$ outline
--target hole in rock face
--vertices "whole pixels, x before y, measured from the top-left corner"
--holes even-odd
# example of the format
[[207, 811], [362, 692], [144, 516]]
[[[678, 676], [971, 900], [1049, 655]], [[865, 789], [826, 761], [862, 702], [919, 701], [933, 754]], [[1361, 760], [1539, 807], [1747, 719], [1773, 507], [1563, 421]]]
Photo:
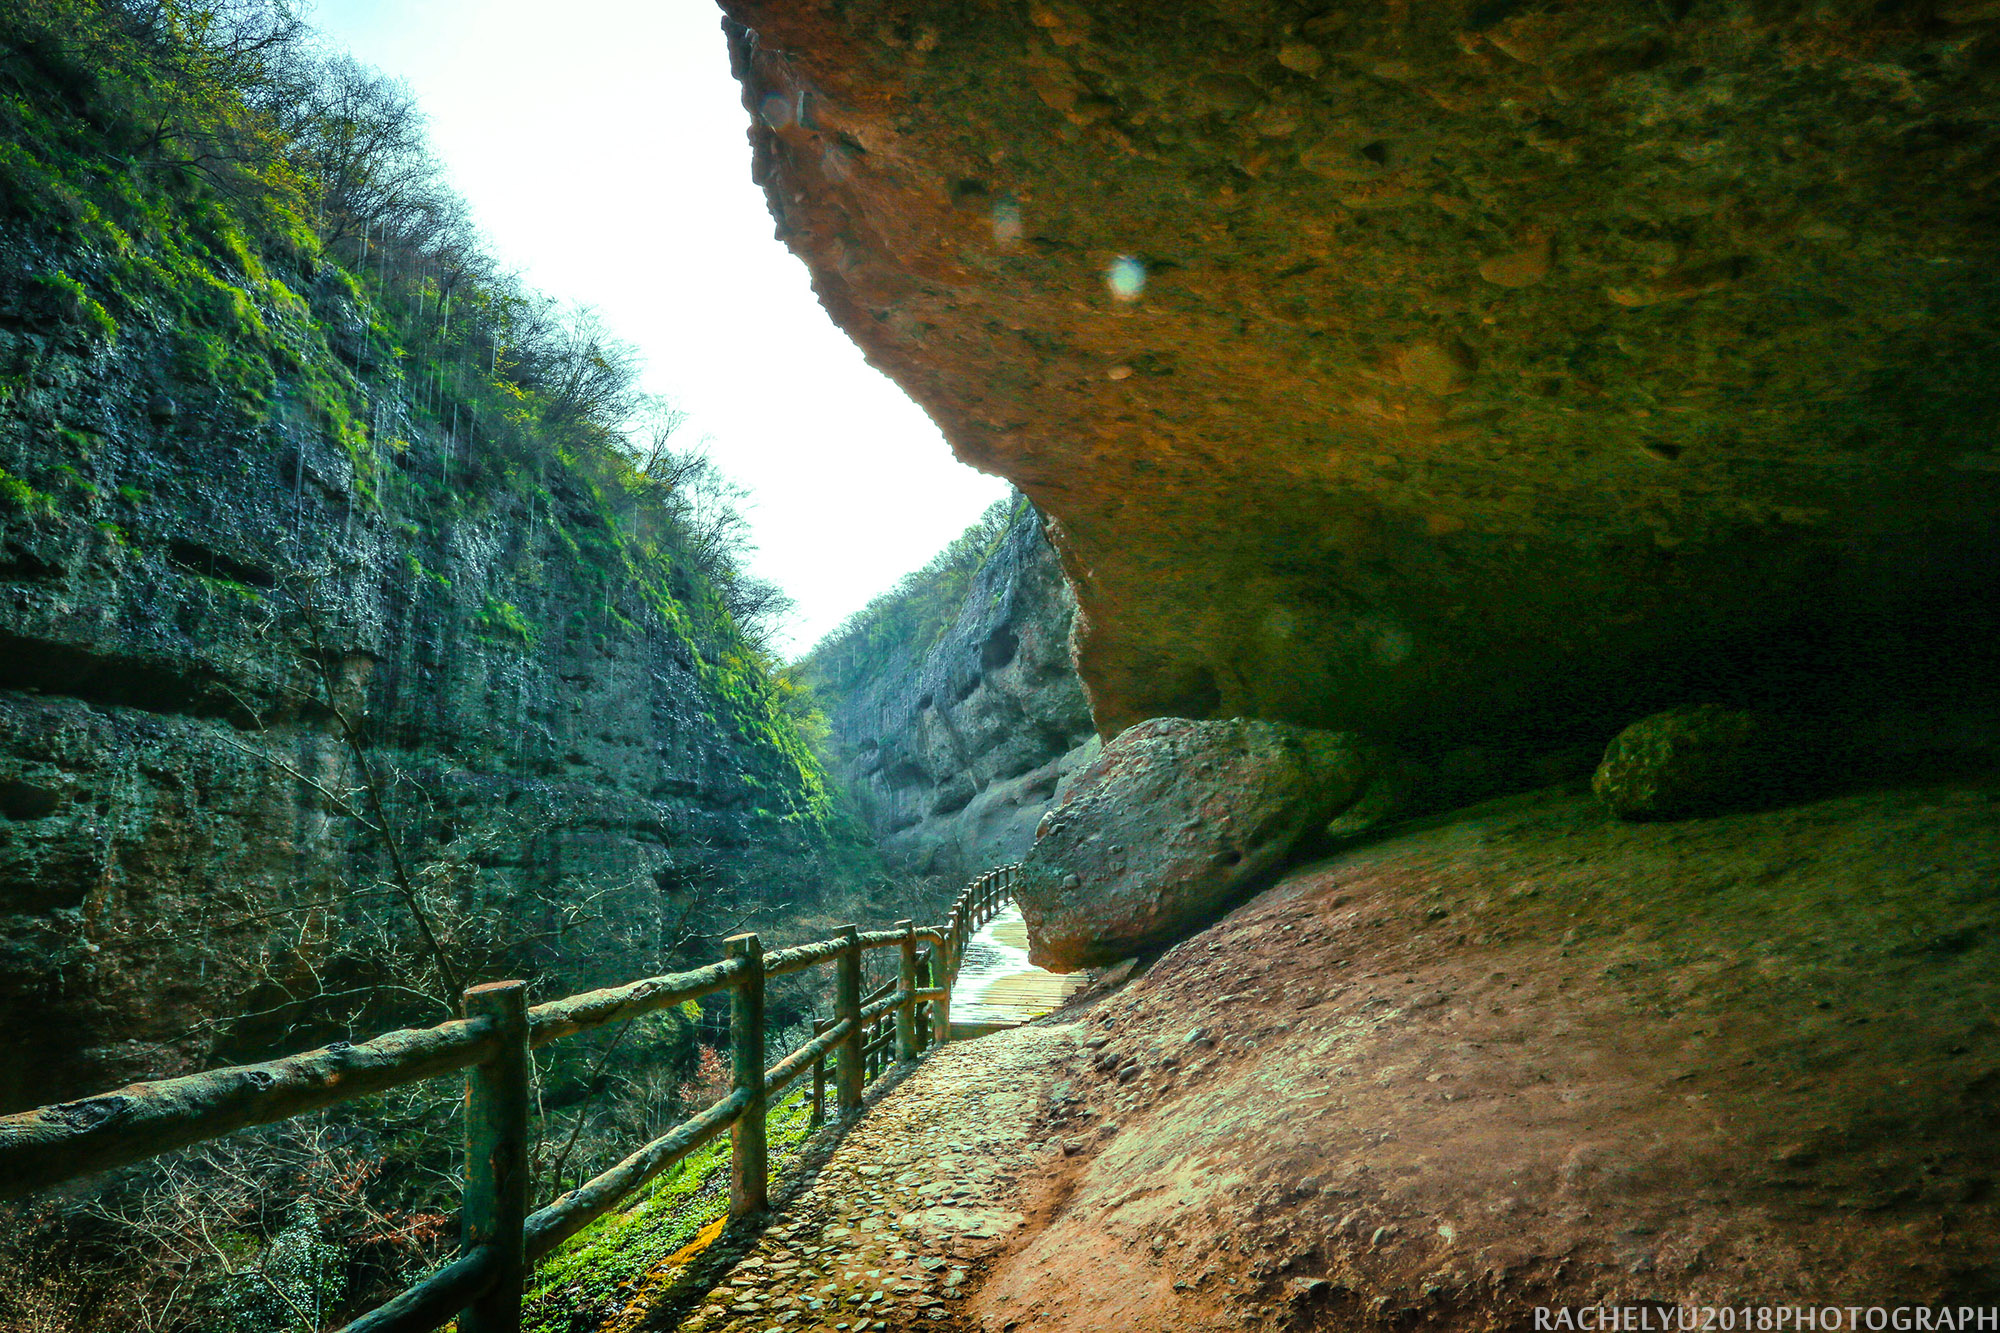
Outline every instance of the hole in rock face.
[[243, 563], [184, 538], [175, 538], [168, 545], [168, 560], [176, 566], [195, 574], [229, 580], [249, 586], [268, 589], [276, 586], [276, 577], [270, 571]]
[[1013, 661], [1019, 650], [1018, 636], [1010, 626], [1002, 625], [994, 630], [987, 638], [981, 649], [981, 671], [991, 671], [1005, 666]]
[[16, 780], [0, 782], [0, 814], [10, 820], [19, 822], [42, 819], [54, 813], [61, 803], [61, 795], [57, 792], [31, 783]]
[[11, 545], [0, 549], [0, 582], [23, 582], [48, 580], [59, 577], [63, 572], [60, 566], [20, 547]]
[[1390, 156], [1389, 144], [1385, 141], [1377, 140], [1364, 145], [1357, 150], [1361, 156], [1378, 164], [1387, 164]]
[[976, 794], [976, 788], [971, 779], [961, 774], [948, 781], [935, 791], [929, 805], [929, 813], [935, 817], [953, 814], [965, 808]]

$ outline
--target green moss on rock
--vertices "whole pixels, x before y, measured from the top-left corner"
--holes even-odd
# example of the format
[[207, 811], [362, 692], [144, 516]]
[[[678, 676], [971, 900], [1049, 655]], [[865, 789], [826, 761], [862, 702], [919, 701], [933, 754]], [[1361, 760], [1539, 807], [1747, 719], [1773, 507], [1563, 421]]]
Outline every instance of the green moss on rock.
[[1592, 791], [1622, 818], [1635, 821], [1680, 819], [1764, 806], [1781, 797], [1794, 772], [1772, 723], [1757, 714], [1710, 704], [1669, 709], [1631, 724], [1612, 740], [1593, 778]]

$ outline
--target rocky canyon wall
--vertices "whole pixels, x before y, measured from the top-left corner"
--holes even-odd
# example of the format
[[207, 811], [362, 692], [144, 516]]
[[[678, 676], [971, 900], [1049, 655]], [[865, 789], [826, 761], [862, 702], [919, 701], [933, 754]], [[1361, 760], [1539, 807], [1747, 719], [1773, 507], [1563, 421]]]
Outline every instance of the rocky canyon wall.
[[961, 601], [945, 614], [932, 639], [895, 638], [856, 650], [853, 662], [835, 663], [824, 649], [806, 664], [831, 726], [836, 766], [860, 814], [890, 858], [919, 873], [959, 877], [1017, 859], [1033, 841], [1035, 825], [1065, 778], [1095, 753], [1096, 741], [1087, 704], [1070, 660], [1069, 633], [1075, 606], [1033, 506], [1016, 500], [1008, 520], [981, 555]]
[[[568, 990], [663, 969], [675, 942], [772, 896], [808, 909], [824, 886], [869, 856], [831, 813], [823, 773], [794, 730], [777, 688], [706, 586], [599, 473], [548, 448], [533, 460], [474, 447], [468, 422], [426, 414], [417, 370], [405, 375], [385, 317], [335, 264], [180, 248], [176, 223], [152, 239], [63, 220], [17, 191], [0, 225], [0, 1013], [13, 1044], [0, 1083], [5, 1109], [405, 1020], [437, 1021], [445, 1005], [403, 989], [418, 948], [387, 857], [393, 835], [444, 945], [466, 976], [529, 975]], [[377, 775], [390, 831], [368, 801], [361, 756]], [[333, 710], [361, 720], [362, 751], [345, 744]]]

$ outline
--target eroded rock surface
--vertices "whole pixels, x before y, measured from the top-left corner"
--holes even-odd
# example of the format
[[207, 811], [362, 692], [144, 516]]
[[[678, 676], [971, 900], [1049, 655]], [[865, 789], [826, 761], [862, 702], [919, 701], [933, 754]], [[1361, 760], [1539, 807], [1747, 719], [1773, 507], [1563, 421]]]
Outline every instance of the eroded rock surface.
[[1593, 743], [1721, 675], [1763, 692], [1909, 689], [1904, 661], [1950, 659], [1991, 634], [2000, 466], [1989, 423], [1997, 328], [1995, 14], [1985, 6], [1604, 3], [1590, 6], [1109, 3], [725, 0], [761, 180], [779, 225], [835, 319], [940, 422], [961, 458], [1012, 478], [1048, 516], [1079, 601], [1079, 665], [1104, 735], [1149, 716], [1261, 716], [1459, 746], [1502, 735], [1530, 745], [1577, 728]]
[[1038, 966], [1061, 972], [1115, 961], [1182, 936], [1230, 904], [1362, 792], [1370, 770], [1369, 756], [1354, 737], [1247, 719], [1212, 721], [1158, 718], [1130, 727], [1107, 744], [1100, 757], [1077, 777], [1066, 801], [1045, 814], [1033, 848], [1023, 860], [1014, 892], [1026, 922], [1031, 960]]
[[1032, 843], [1035, 825], [1063, 782], [1095, 756], [1097, 742], [1087, 703], [1069, 656], [1070, 625], [1076, 607], [1033, 509], [1023, 502], [970, 583], [958, 612], [935, 643], [884, 643], [862, 664], [816, 671], [814, 683], [831, 725], [837, 767], [862, 817], [889, 856], [915, 871], [962, 877], [1018, 859]]

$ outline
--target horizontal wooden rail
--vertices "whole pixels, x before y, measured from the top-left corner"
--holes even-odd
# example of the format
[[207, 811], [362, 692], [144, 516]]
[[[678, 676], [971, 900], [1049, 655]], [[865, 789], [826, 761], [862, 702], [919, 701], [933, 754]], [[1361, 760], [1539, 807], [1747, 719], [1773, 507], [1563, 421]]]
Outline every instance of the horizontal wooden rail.
[[773, 1096], [807, 1070], [823, 1060], [847, 1035], [847, 1023], [843, 1020], [828, 1026], [812, 1039], [767, 1071], [765, 1079], [767, 1089]]
[[450, 1320], [456, 1312], [490, 1289], [500, 1269], [499, 1257], [491, 1247], [482, 1246], [444, 1265], [384, 1305], [349, 1323], [340, 1333], [396, 1333], [401, 1330], [434, 1328]]
[[89, 1098], [0, 1117], [0, 1199], [13, 1199], [74, 1177], [111, 1169], [251, 1126], [276, 1122], [415, 1081], [450, 1073], [480, 1063], [494, 1040], [491, 1025], [481, 1021], [454, 1020], [430, 1029], [395, 1031], [360, 1044], [338, 1043], [293, 1057], [132, 1085]]
[[913, 992], [892, 992], [861, 1009], [861, 1014], [864, 1024], [894, 1011], [901, 1006], [910, 1002], [913, 996]]
[[[271, 1123], [425, 1079], [467, 1070], [467, 1170], [461, 1254], [383, 1305], [351, 1322], [342, 1333], [422, 1333], [457, 1317], [462, 1333], [510, 1333], [518, 1328], [523, 1266], [545, 1256], [652, 1179], [726, 1131], [732, 1132], [732, 1215], [765, 1208], [764, 1107], [810, 1069], [815, 1124], [823, 1117], [826, 1062], [836, 1056], [840, 1108], [856, 1111], [866, 1079], [895, 1061], [913, 1060], [948, 1037], [950, 992], [970, 934], [997, 912], [1014, 884], [1012, 866], [976, 878], [958, 895], [944, 924], [864, 932], [846, 926], [838, 937], [763, 954], [755, 935], [732, 937], [730, 957], [702, 967], [575, 995], [527, 1008], [520, 982], [489, 983], [466, 992], [466, 1017], [266, 1062], [133, 1085], [88, 1098], [0, 1117], [0, 1199], [9, 1199], [259, 1124]], [[732, 992], [733, 1087], [729, 1095], [538, 1210], [526, 1213], [528, 1157], [526, 1109], [532, 1094], [532, 1049], [605, 1024], [625, 1021], [725, 990]], [[769, 978], [836, 963], [835, 1019], [815, 1023], [812, 1038], [765, 1069], [764, 988]], [[897, 977], [863, 996], [860, 985], [862, 954], [887, 947], [899, 950]]]
[[530, 1216], [525, 1223], [527, 1253], [531, 1259], [541, 1258], [627, 1197], [634, 1190], [734, 1125], [747, 1100], [739, 1091], [719, 1101], [696, 1117], [684, 1122], [593, 1179], [564, 1194]]
[[636, 1017], [687, 1002], [728, 988], [741, 973], [743, 964], [732, 958], [687, 972], [646, 979], [620, 986], [586, 993], [536, 1006], [529, 1011], [530, 1041], [535, 1048], [594, 1027]]

